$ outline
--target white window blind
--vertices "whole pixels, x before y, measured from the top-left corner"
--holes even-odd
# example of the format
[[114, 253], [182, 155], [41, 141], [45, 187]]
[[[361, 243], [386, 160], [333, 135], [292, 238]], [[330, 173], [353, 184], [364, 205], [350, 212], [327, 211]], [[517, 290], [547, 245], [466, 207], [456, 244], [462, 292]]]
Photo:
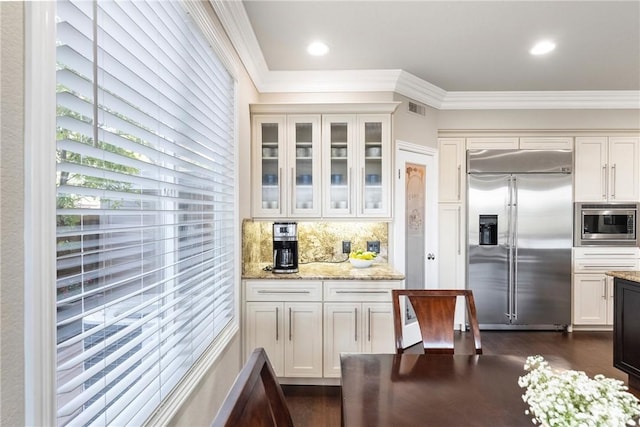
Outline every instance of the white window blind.
[[57, 1], [57, 396], [58, 425], [141, 425], [234, 316], [234, 262], [228, 248], [234, 248], [235, 201], [234, 114], [234, 81], [179, 2], [135, 1]]

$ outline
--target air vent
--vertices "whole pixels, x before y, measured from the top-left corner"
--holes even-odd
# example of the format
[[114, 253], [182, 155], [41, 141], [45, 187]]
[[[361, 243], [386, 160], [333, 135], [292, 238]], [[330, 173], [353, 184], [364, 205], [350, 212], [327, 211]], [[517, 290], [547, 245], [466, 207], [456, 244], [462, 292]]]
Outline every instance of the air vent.
[[425, 106], [409, 101], [408, 106], [409, 112], [420, 115], [425, 116], [426, 112]]

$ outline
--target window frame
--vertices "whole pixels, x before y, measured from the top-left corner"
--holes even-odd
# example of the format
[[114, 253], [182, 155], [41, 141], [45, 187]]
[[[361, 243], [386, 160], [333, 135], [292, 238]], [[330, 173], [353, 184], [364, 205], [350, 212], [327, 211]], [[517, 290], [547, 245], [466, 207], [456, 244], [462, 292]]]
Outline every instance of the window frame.
[[[25, 160], [24, 231], [25, 287], [24, 291], [25, 375], [25, 425], [56, 425], [56, 244], [56, 185], [56, 64], [55, 28], [56, 2], [25, 2]], [[190, 15], [230, 74], [234, 82], [234, 153], [236, 168], [234, 176], [235, 193], [234, 198], [234, 241], [233, 254], [240, 255], [241, 241], [239, 211], [239, 113], [238, 66], [231, 46], [209, 3], [178, 0]], [[233, 318], [150, 418], [146, 423], [163, 424], [169, 422], [195, 389], [201, 379], [215, 364], [239, 332], [240, 314], [240, 256], [234, 256], [234, 311]]]

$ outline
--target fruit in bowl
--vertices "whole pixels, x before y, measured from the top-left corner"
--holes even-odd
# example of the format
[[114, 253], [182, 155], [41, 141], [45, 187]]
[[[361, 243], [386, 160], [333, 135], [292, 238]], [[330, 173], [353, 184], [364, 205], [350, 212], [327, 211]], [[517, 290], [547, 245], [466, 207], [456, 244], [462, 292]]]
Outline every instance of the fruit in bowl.
[[370, 267], [372, 264], [374, 259], [378, 255], [374, 252], [359, 250], [355, 250], [357, 251], [352, 251], [349, 255], [349, 260], [353, 267], [359, 268], [363, 268]]

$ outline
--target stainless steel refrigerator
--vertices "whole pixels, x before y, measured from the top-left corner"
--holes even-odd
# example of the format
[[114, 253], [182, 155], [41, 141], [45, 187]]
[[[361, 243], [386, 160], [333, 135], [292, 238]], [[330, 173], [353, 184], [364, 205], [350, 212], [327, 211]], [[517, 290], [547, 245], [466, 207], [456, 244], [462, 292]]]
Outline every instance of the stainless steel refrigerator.
[[572, 185], [572, 152], [567, 150], [468, 150], [467, 155], [468, 187], [468, 254], [467, 287], [473, 290], [479, 322], [482, 329], [561, 329], [570, 324], [571, 312]]

